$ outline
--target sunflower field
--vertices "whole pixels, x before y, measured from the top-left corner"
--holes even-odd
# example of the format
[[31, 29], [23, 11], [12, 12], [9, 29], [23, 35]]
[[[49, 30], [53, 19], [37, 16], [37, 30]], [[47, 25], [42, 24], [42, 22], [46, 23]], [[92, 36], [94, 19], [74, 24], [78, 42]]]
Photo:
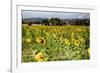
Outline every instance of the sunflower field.
[[44, 25], [40, 26], [30, 26], [27, 24], [22, 24], [22, 62], [38, 62], [55, 61], [59, 61], [76, 60], [85, 60], [90, 59], [90, 30], [89, 26], [66, 26], [68, 25], [64, 26], [42, 26]]

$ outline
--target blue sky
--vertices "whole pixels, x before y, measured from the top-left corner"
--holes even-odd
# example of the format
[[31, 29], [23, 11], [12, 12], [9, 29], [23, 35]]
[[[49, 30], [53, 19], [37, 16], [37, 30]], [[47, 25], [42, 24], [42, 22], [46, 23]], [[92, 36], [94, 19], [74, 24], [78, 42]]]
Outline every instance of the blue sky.
[[70, 12], [53, 12], [39, 11], [29, 11], [26, 10], [22, 11], [22, 18], [50, 18], [54, 17], [55, 18], [68, 19], [79, 18], [77, 19], [90, 18], [90, 14], [88, 13], [82, 13], [76, 12], [78, 13], [74, 12], [76, 13]]

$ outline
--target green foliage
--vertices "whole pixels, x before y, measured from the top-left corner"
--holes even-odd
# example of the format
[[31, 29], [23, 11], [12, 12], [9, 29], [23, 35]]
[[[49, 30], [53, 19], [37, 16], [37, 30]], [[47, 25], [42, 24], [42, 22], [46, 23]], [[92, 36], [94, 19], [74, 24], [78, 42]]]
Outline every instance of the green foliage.
[[22, 25], [22, 62], [37, 62], [41, 61], [39, 62], [48, 61], [56, 61], [73, 60], [81, 60], [88, 59], [90, 58], [90, 54], [88, 53], [88, 49], [90, 46], [89, 47], [90, 42], [89, 38], [90, 34], [89, 30], [89, 26], [34, 26]]

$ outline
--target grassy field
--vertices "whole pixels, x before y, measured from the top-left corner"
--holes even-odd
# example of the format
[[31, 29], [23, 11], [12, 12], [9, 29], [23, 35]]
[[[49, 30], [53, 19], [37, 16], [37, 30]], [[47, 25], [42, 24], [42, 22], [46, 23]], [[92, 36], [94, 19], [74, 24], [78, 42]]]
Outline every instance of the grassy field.
[[56, 61], [73, 60], [83, 60], [90, 59], [90, 40], [89, 36], [90, 38], [90, 33], [89, 26], [33, 26], [25, 25], [26, 24], [22, 25], [22, 62], [41, 62], [52, 61]]

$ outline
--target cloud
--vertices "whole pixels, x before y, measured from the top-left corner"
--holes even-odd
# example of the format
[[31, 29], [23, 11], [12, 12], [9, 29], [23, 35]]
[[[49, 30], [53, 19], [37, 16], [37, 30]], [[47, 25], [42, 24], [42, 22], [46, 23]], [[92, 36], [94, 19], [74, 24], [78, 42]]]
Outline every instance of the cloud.
[[40, 11], [29, 11], [25, 10], [27, 11], [22, 11], [22, 18], [50, 18], [55, 17], [63, 19], [67, 19], [80, 18], [80, 19], [83, 18], [90, 18], [90, 14], [89, 13], [85, 13], [73, 12], [75, 13], [71, 12], [54, 12]]

